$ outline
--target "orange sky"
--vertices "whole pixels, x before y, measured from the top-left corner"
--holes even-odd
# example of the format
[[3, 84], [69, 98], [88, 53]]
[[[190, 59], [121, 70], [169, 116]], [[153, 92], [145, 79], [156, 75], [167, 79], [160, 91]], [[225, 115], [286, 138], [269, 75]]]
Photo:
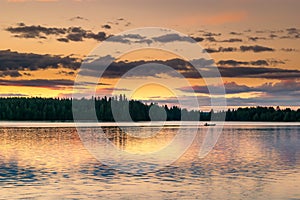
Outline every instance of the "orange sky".
[[[299, 56], [300, 32], [298, 9], [300, 5], [300, 1], [292, 0], [285, 1], [275, 0], [262, 2], [257, 0], [204, 1], [190, 0], [186, 1], [172, 0], [158, 1], [118, 0], [112, 1], [78, 0], [1, 0], [0, 4], [2, 11], [0, 22], [1, 27], [0, 32], [1, 41], [0, 46], [0, 96], [19, 96], [70, 97], [72, 93], [72, 85], [59, 80], [74, 80], [80, 69], [75, 70], [60, 63], [59, 58], [68, 57], [83, 59], [93, 51], [102, 41], [99, 31], [105, 33], [107, 37], [130, 29], [150, 26], [170, 28], [194, 38], [201, 38], [198, 44], [206, 49], [218, 51], [212, 53], [208, 52], [218, 67], [230, 67], [222, 78], [228, 91], [226, 95], [229, 106], [269, 105], [298, 106], [300, 82]], [[179, 57], [166, 52], [145, 50], [137, 52], [131, 52], [116, 60], [116, 62], [124, 60], [132, 61], [171, 60]], [[171, 94], [153, 84], [153, 86], [141, 87], [136, 94], [130, 93], [133, 98], [148, 100], [155, 96], [157, 101], [168, 102], [168, 98], [172, 99]], [[112, 92], [115, 84], [119, 81], [120, 77], [100, 79], [104, 85], [98, 87], [99, 96]], [[144, 77], [137, 77], [133, 79], [125, 80], [113, 94], [128, 93], [130, 86], [138, 83], [142, 85]], [[181, 89], [185, 86], [173, 76], [165, 79], [178, 88], [173, 94], [187, 97], [192, 94]], [[204, 86], [205, 82], [198, 78], [187, 78], [189, 83], [194, 86]], [[199, 90], [196, 94], [200, 100], [211, 95]], [[46, 64], [45, 55], [56, 56], [56, 60]], [[40, 59], [30, 60], [26, 55], [31, 54], [40, 55]], [[72, 27], [80, 27], [80, 33], [73, 31]], [[261, 74], [260, 70], [266, 70], [265, 74]], [[54, 61], [60, 65], [52, 66]], [[235, 50], [226, 51], [229, 47]], [[225, 65], [219, 61], [227, 61]], [[32, 66], [28, 68], [28, 61]], [[242, 46], [248, 47], [247, 51]], [[10, 49], [8, 53], [3, 51]]]

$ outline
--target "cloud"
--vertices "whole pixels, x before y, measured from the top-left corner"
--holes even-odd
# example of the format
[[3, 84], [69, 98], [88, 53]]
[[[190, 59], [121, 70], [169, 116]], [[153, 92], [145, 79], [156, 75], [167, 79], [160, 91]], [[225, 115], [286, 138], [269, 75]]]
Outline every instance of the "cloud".
[[299, 51], [297, 49], [293, 48], [281, 48], [281, 51], [288, 52], [294, 52]]
[[156, 42], [160, 42], [164, 43], [173, 42], [180, 41], [193, 42], [191, 43], [195, 42], [190, 38], [192, 37], [182, 36], [181, 36], [177, 34], [171, 33], [173, 34], [168, 34], [157, 37], [151, 38]]
[[8, 80], [0, 79], [0, 84], [3, 86], [16, 86], [37, 87], [55, 89], [63, 89], [66, 87], [73, 87], [74, 83], [74, 81], [73, 80], [61, 79], [56, 79], [52, 80], [48, 79], [41, 79], [23, 80]]
[[0, 71], [0, 77], [6, 77], [4, 76], [15, 77], [20, 77], [23, 75], [21, 74], [16, 70], [9, 70], [7, 71]]
[[[103, 74], [103, 77], [108, 78], [118, 78], [124, 75], [125, 73], [133, 70], [134, 71], [135, 72], [128, 76], [135, 77], [147, 77], [151, 76], [156, 77], [161, 77], [162, 74], [166, 74], [172, 77], [179, 77], [176, 71], [180, 73], [187, 78], [201, 78], [201, 76], [197, 70], [190, 64], [193, 64], [199, 70], [201, 74], [207, 77], [215, 77], [219, 74], [216, 72], [216, 68], [212, 67], [214, 63], [213, 60], [199, 59], [190, 61], [190, 63], [181, 59], [159, 60], [144, 61], [144, 60], [129, 62], [120, 61], [114, 62], [114, 57], [104, 57], [86, 65], [87, 69], [80, 72], [81, 75], [92, 76], [96, 76], [98, 72], [102, 69], [101, 66], [107, 63], [112, 63]], [[230, 60], [222, 60], [218, 62], [218, 69], [222, 77], [243, 78], [252, 78], [275, 79], [285, 80], [286, 79], [300, 79], [300, 71], [298, 70], [268, 67], [262, 67], [264, 66], [273, 65], [273, 60], [240, 61]], [[154, 68], [157, 64], [169, 66], [174, 69], [170, 71], [160, 68]], [[133, 69], [138, 66], [147, 64], [148, 70], [139, 70], [135, 71]], [[254, 66], [247, 66], [252, 65]]]
[[107, 29], [111, 29], [111, 26], [107, 24], [103, 25], [102, 24], [102, 28]]
[[300, 77], [300, 71], [298, 70], [294, 70], [278, 68], [262, 67], [239, 67], [241, 66], [233, 67], [219, 66], [218, 68], [222, 76], [222, 77], [226, 77], [253, 78], [275, 79], [285, 80], [288, 79], [299, 79]]
[[267, 40], [267, 38], [265, 37], [259, 37], [255, 36], [255, 37], [252, 36], [247, 38], [251, 41], [265, 40]]
[[243, 40], [238, 38], [232, 38], [228, 39], [219, 41], [221, 42], [232, 43], [239, 42], [243, 42]]
[[276, 51], [272, 48], [267, 47], [256, 45], [254, 46], [240, 46], [240, 50], [243, 52], [249, 51], [258, 52], [272, 51]]
[[197, 42], [201, 42], [205, 39], [204, 38], [200, 37], [195, 37], [191, 36], [191, 38]]
[[203, 85], [195, 85], [191, 87], [186, 87], [176, 88], [179, 90], [185, 92], [191, 93], [210, 94], [222, 94], [219, 92], [221, 92], [220, 88], [224, 87], [226, 92], [226, 94], [234, 94], [243, 93], [256, 92], [263, 93], [264, 98], [265, 96], [274, 97], [280, 95], [295, 95], [300, 96], [300, 93], [298, 89], [300, 87], [300, 83], [299, 81], [291, 80], [283, 80], [281, 81], [276, 83], [268, 82], [258, 86], [252, 87], [245, 85], [240, 85], [235, 82], [225, 82], [223, 86], [219, 85], [209, 85], [211, 86]]
[[74, 76], [75, 74], [75, 72], [73, 71], [69, 71], [69, 72], [62, 70], [63, 71], [59, 71], [57, 74], [68, 76]]
[[247, 65], [262, 66], [268, 66], [269, 64], [266, 60], [262, 60], [250, 61], [244, 61], [228, 60], [221, 60], [216, 64], [221, 65], [230, 65], [234, 66], [243, 65]]
[[[90, 63], [84, 62], [83, 68], [79, 73], [84, 76], [90, 76], [94, 77], [100, 72], [102, 72], [101, 69], [108, 64], [111, 63], [109, 67], [103, 73], [102, 77], [109, 78], [118, 78], [122, 76], [127, 72], [132, 71], [127, 75], [130, 77], [150, 77], [148, 76], [156, 77], [160, 77], [161, 74], [166, 74], [170, 76], [179, 77], [175, 70], [182, 73], [182, 75], [189, 77], [199, 77], [199, 73], [191, 66], [191, 64], [186, 61], [181, 59], [159, 60], [144, 61], [144, 60], [128, 62], [122, 61], [114, 62], [115, 58], [108, 56], [105, 57], [101, 57]], [[198, 67], [204, 66], [203, 67], [213, 64], [213, 60], [199, 59], [191, 61], [195, 65]], [[147, 65], [147, 70], [143, 69], [137, 69], [133, 70], [136, 66]], [[165, 65], [170, 67], [174, 69], [174, 70], [167, 69], [159, 66], [160, 65]]]
[[140, 43], [145, 42], [150, 42], [151, 44], [152, 40], [148, 39], [145, 37], [138, 34], [127, 34], [123, 35], [120, 35], [108, 37], [110, 38], [106, 41], [111, 42], [127, 43], [136, 42]]
[[69, 39], [67, 38], [58, 38], [57, 41], [62, 42], [68, 43], [69, 41]]
[[80, 16], [75, 16], [77, 17], [73, 17], [68, 20], [73, 21], [79, 20], [88, 21], [88, 19]]
[[[185, 92], [193, 93], [210, 94], [222, 94], [222, 90], [221, 90], [223, 86], [215, 85], [210, 85], [209, 87], [205, 85], [199, 86], [200, 85], [195, 85], [191, 87], [186, 87], [176, 88], [179, 90]], [[245, 85], [239, 85], [234, 82], [226, 82], [225, 84], [224, 82], [224, 87], [227, 94], [232, 94], [246, 92], [253, 91], [253, 89], [252, 88]]]
[[41, 25], [34, 26], [36, 25], [28, 26], [27, 26], [23, 23], [19, 23], [17, 27], [9, 27], [5, 29], [7, 31], [14, 34], [17, 34], [16, 37], [25, 38], [45, 38], [45, 36], [52, 35], [56, 35], [65, 34], [67, 31], [67, 29], [63, 28], [55, 28], [49, 27], [51, 28], [40, 26]]
[[300, 29], [296, 28], [292, 27], [294, 28], [287, 28], [286, 30], [289, 35], [299, 35], [300, 33]]
[[206, 40], [210, 42], [216, 42], [218, 41], [214, 38], [216, 37], [211, 36], [210, 37], [206, 37]]
[[223, 35], [220, 33], [206, 32], [205, 33], [204, 31], [203, 36], [208, 37], [219, 36]]
[[233, 32], [231, 32], [228, 34], [235, 35], [243, 35], [243, 33], [237, 32], [231, 31]]
[[234, 47], [219, 47], [218, 49], [212, 48], [207, 48], [204, 50], [208, 53], [212, 53], [227, 52], [236, 52], [238, 49]]
[[59, 67], [75, 70], [79, 68], [81, 64], [81, 60], [68, 56], [64, 57], [56, 55], [50, 55], [46, 54], [44, 55], [40, 54], [28, 53], [22, 53], [16, 52], [9, 50], [0, 50], [0, 71], [3, 75], [3, 73], [7, 73], [15, 74], [14, 77], [15, 77], [19, 76], [17, 72], [16, 71], [24, 70], [28, 70], [32, 71], [41, 69], [54, 68], [61, 68]]
[[102, 41], [106, 39], [107, 39], [106, 34], [107, 33], [100, 31], [102, 32], [95, 33], [89, 30], [86, 30], [80, 27], [59, 28], [55, 27], [47, 27], [38, 25], [34, 25], [28, 26], [23, 23], [18, 23], [16, 27], [9, 27], [5, 29], [7, 31], [11, 33], [16, 37], [21, 38], [26, 38], [47, 39], [49, 35], [50, 36], [57, 37], [57, 41], [62, 42], [67, 42], [72, 41], [77, 42], [82, 41], [85, 39], [94, 39], [98, 41]]

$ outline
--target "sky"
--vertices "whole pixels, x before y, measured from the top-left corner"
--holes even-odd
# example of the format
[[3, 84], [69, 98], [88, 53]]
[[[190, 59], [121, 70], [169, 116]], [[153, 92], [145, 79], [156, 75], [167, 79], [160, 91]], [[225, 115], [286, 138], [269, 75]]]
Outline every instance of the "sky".
[[[114, 48], [119, 52], [122, 45], [128, 46], [139, 43], [159, 43], [163, 46], [173, 48], [177, 45], [186, 45], [185, 35], [195, 40], [196, 44], [205, 50], [206, 54], [199, 53], [198, 58], [207, 61], [208, 65], [215, 65], [220, 72], [222, 83], [212, 78], [205, 79], [198, 74], [181, 54], [182, 46], [178, 47], [175, 53], [160, 49], [152, 49], [146, 48], [129, 52], [120, 56], [97, 54], [98, 58], [111, 58], [113, 63], [101, 77], [85, 76], [85, 82], [97, 82], [96, 94], [83, 94], [87, 96], [95, 95], [99, 96], [125, 94], [130, 98], [151, 102], [156, 102], [170, 105], [178, 103], [178, 98], [187, 102], [196, 96], [201, 109], [207, 108], [213, 98], [217, 98], [222, 94], [212, 94], [208, 88], [218, 89], [224, 87], [226, 100], [229, 107], [262, 106], [278, 106], [298, 108], [300, 93], [300, 47], [299, 0], [272, 0], [268, 1], [250, 0], [213, 0], [209, 1], [199, 0], [150, 0], [40, 0], [1, 0], [0, 35], [0, 97], [72, 97], [74, 82], [82, 72], [82, 63], [88, 60], [105, 45], [107, 40], [114, 40], [109, 48]], [[120, 35], [122, 32], [144, 27], [159, 27], [176, 31], [181, 34], [181, 38], [168, 34], [150, 38], [150, 42], [143, 37]], [[156, 63], [169, 66], [182, 74], [184, 78], [167, 71], [155, 72]], [[135, 71], [139, 65], [148, 65]], [[122, 76], [127, 73], [127, 77]]]

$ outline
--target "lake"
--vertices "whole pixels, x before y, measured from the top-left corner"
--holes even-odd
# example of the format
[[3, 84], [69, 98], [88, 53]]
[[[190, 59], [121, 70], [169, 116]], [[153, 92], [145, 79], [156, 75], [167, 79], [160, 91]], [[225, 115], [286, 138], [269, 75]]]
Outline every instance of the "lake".
[[[170, 143], [180, 128], [187, 135], [197, 130], [196, 138], [185, 153], [170, 165], [142, 173], [132, 173], [109, 166], [97, 159], [83, 143], [73, 123], [30, 123], [0, 122], [0, 199], [146, 199], [286, 199], [300, 199], [300, 123], [254, 123], [226, 122], [223, 131], [212, 150], [203, 158], [198, 158], [199, 149], [205, 137], [206, 132], [209, 127], [202, 126], [203, 123], [187, 122], [181, 128], [177, 122], [169, 122], [161, 129], [158, 123], [138, 123], [134, 125], [125, 123], [122, 124], [122, 130], [113, 123], [95, 124], [80, 124], [87, 131], [94, 131], [101, 128], [103, 133], [116, 148], [134, 154], [144, 155], [162, 148]], [[147, 133], [149, 137], [137, 138], [133, 134]], [[143, 170], [143, 163], [139, 163], [139, 167]]]

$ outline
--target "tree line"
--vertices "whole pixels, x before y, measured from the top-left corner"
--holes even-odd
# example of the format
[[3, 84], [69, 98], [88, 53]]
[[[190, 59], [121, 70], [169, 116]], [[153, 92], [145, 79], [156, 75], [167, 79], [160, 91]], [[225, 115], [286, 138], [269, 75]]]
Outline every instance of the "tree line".
[[[140, 101], [132, 100], [128, 100], [123, 94], [118, 97], [100, 97], [88, 99], [73, 100], [69, 98], [41, 98], [37, 97], [31, 98], [21, 98], [17, 97], [7, 98], [0, 98], [0, 120], [5, 121], [73, 121], [72, 101], [76, 101], [76, 105], [83, 105], [75, 108], [77, 113], [79, 113], [83, 120], [89, 120], [89, 113], [95, 112], [97, 120], [105, 122], [122, 121], [128, 121], [129, 118], [134, 121], [144, 121], [157, 120], [178, 121], [182, 120], [189, 121], [210, 121], [212, 116], [216, 120], [222, 120], [224, 115], [226, 121], [274, 121], [278, 122], [282, 121], [289, 122], [300, 121], [300, 109], [296, 110], [293, 110], [289, 108], [284, 109], [269, 107], [256, 107], [232, 109], [220, 112], [214, 112], [212, 109], [210, 112], [206, 112], [195, 110], [182, 109], [176, 106], [160, 106], [156, 104], [146, 104]], [[125, 111], [129, 109], [129, 114]]]

